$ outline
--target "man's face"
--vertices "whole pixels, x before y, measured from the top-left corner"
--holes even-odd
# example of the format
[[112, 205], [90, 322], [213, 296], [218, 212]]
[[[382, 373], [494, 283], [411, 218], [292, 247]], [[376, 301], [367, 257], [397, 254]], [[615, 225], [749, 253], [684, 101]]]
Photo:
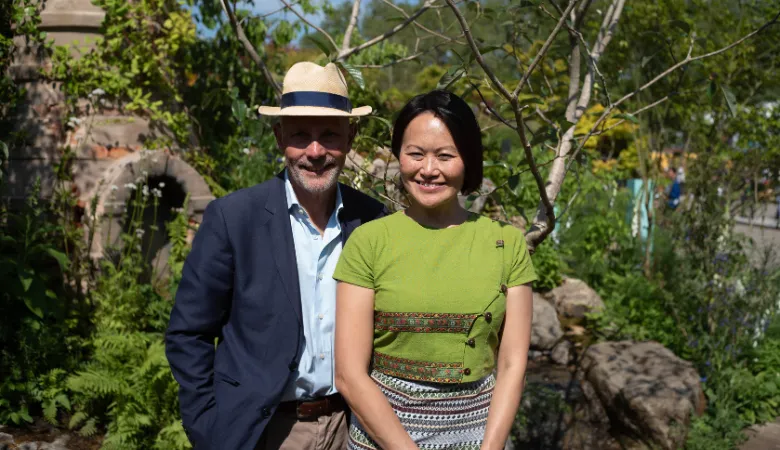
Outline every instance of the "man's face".
[[345, 163], [346, 156], [350, 149], [356, 129], [350, 125], [349, 119], [344, 117], [282, 117], [280, 122], [274, 128], [278, 145], [284, 154], [290, 179], [297, 186], [310, 193], [317, 194], [327, 192], [336, 185], [338, 177]]

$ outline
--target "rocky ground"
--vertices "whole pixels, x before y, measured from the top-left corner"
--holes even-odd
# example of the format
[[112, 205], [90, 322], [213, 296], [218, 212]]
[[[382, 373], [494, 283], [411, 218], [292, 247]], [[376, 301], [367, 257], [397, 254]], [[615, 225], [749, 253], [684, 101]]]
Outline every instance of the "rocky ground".
[[27, 428], [17, 428], [0, 425], [0, 450], [99, 450], [103, 438], [97, 437], [83, 437], [73, 433], [68, 433], [54, 427], [50, 424], [39, 420]]

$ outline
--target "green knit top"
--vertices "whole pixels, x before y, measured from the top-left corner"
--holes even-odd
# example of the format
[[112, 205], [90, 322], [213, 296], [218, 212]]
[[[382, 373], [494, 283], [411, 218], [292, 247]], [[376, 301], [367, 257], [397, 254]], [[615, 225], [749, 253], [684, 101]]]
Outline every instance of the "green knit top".
[[353, 232], [343, 250], [334, 275], [336, 280], [371, 289], [375, 292], [375, 311], [373, 368], [388, 375], [414, 380], [453, 383], [476, 381], [487, 375], [495, 368], [499, 334], [505, 316], [507, 288], [535, 281], [537, 277], [522, 232], [510, 225], [473, 214], [463, 223], [451, 228], [435, 229], [422, 226], [401, 211], [381, 219], [364, 224]]

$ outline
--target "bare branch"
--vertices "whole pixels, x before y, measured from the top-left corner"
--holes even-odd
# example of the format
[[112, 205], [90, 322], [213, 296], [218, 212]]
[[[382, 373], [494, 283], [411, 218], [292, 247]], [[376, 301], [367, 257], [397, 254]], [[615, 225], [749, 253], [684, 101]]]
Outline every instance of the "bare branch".
[[533, 154], [532, 148], [525, 135], [524, 120], [520, 109], [516, 99], [513, 103], [518, 133], [523, 146], [528, 164], [537, 186], [545, 213], [544, 212], [545, 227], [538, 227], [536, 222], [533, 223], [531, 230], [539, 232], [534, 233], [535, 240], [528, 242], [529, 247], [533, 250], [543, 239], [553, 231], [556, 220], [552, 203], [547, 193], [546, 189], [545, 182], [540, 173]]
[[347, 26], [342, 44], [341, 51], [345, 51], [349, 49], [350, 45], [351, 37], [353, 33], [357, 23], [359, 14], [360, 4], [360, 0], [354, 0], [352, 11], [348, 26]]
[[471, 83], [472, 85], [479, 95], [489, 112], [502, 123], [511, 128], [516, 130], [516, 127], [510, 123], [491, 107], [483, 95], [480, 90], [475, 84]]
[[345, 60], [349, 57], [388, 38], [392, 36], [413, 22], [422, 14], [429, 9], [436, 0], [427, 0], [420, 9], [419, 9], [403, 22], [397, 25], [390, 30], [356, 47], [351, 48], [346, 51], [342, 50], [336, 59], [339, 60]]
[[579, 0], [570, 0], [567, 8], [562, 14], [560, 19], [553, 30], [550, 34], [540, 50], [534, 57], [534, 61], [528, 68], [525, 74], [511, 95], [516, 98], [522, 88], [525, 84], [538, 64], [543, 60], [552, 43], [565, 23], [567, 17]]
[[303, 22], [307, 25], [313, 28], [325, 36], [333, 46], [334, 49], [338, 49], [339, 47], [333, 38], [333, 37], [321, 28], [307, 20], [305, 17], [296, 10], [285, 0], [279, 0], [291, 11]]
[[415, 54], [395, 60], [385, 64], [377, 65], [355, 65], [355, 67], [362, 68], [371, 68], [380, 69], [388, 67], [404, 62], [412, 61], [420, 56], [438, 48], [441, 46], [446, 44], [446, 42], [441, 42], [429, 48], [415, 53]]
[[237, 20], [234, 13], [229, 6], [226, 0], [220, 0], [223, 9], [227, 15], [231, 26], [234, 32], [253, 61], [260, 69], [267, 81], [273, 89], [278, 101], [281, 97], [282, 89], [275, 81], [270, 71], [247, 37], [241, 25]]
[[[465, 43], [449, 37], [445, 35], [430, 29], [424, 26], [417, 21], [411, 22], [417, 27], [426, 32], [447, 42], [452, 42], [456, 43], [460, 45], [465, 45]], [[402, 8], [392, 2], [388, 0], [382, 0], [384, 3], [400, 12], [402, 14], [408, 19], [410, 17], [408, 13]]]
[[455, 4], [453, 0], [445, 0], [455, 15], [460, 25], [478, 64], [479, 64], [490, 79], [494, 86], [501, 94], [505, 99], [511, 102], [513, 98], [512, 94], [511, 94], [495, 75], [492, 70], [488, 67], [473, 37], [468, 24], [463, 16]]
[[[284, 6], [280, 8], [271, 12], [260, 15], [259, 18], [263, 19], [270, 16], [282, 11], [288, 9], [288, 6]], [[299, 0], [295, 0], [289, 5], [292, 6], [299, 3], [301, 1]]]

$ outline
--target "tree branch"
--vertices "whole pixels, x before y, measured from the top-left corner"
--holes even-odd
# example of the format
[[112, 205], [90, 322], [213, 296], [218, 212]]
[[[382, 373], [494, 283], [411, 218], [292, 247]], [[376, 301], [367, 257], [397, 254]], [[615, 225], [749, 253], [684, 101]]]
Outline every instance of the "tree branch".
[[453, 0], [445, 0], [455, 15], [458, 21], [477, 62], [482, 68], [489, 78], [495, 87], [507, 101], [512, 101], [513, 96], [498, 79], [493, 72], [487, 65], [473, 37], [469, 27], [464, 17], [458, 9]]
[[341, 49], [343, 52], [349, 49], [352, 34], [356, 26], [358, 20], [360, 5], [360, 0], [354, 0], [352, 11], [349, 23], [346, 29]]
[[[280, 8], [271, 12], [262, 15], [258, 17], [262, 19], [268, 17], [277, 13], [285, 10], [288, 9], [288, 6], [284, 6]], [[300, 2], [300, 0], [295, 0], [289, 5], [292, 6]]]
[[313, 28], [325, 36], [333, 46], [333, 48], [337, 50], [339, 47], [333, 38], [333, 37], [321, 28], [307, 20], [307, 19], [290, 5], [286, 0], [279, 0], [291, 11], [303, 22], [307, 25]]
[[[452, 42], [456, 43], [460, 45], [465, 45], [465, 43], [461, 42], [456, 39], [451, 38], [428, 28], [424, 26], [415, 20], [413, 23], [415, 26], [428, 33], [439, 38], [444, 40], [448, 42]], [[400, 12], [402, 14], [408, 19], [410, 17], [408, 13], [402, 8], [395, 4], [389, 0], [382, 0], [384, 3]]]
[[410, 16], [403, 22], [397, 25], [390, 30], [356, 47], [351, 48], [346, 51], [342, 50], [336, 59], [342, 61], [355, 54], [382, 41], [387, 39], [395, 34], [413, 22], [422, 14], [429, 9], [436, 0], [427, 0], [422, 7]]
[[[683, 60], [672, 66], [639, 88], [632, 92], [625, 95], [612, 105], [612, 107], [605, 108], [602, 114], [594, 124], [583, 142], [581, 143], [573, 154], [573, 158], [581, 151], [590, 136], [591, 137], [600, 124], [609, 116], [614, 109], [635, 95], [643, 91], [681, 67], [695, 61], [711, 57], [725, 52], [741, 44], [777, 22], [780, 17], [780, 11], [773, 18], [760, 27], [744, 36], [736, 41], [722, 48], [715, 51], [694, 57], [688, 56]], [[659, 101], [649, 106], [654, 106], [662, 101]]]
[[511, 95], [516, 98], [517, 96], [527, 81], [538, 64], [543, 60], [545, 55], [551, 46], [553, 41], [557, 36], [564, 24], [568, 15], [576, 5], [579, 0], [570, 0], [567, 8], [562, 14], [560, 19], [538, 53], [534, 56], [534, 60], [527, 70], [525, 74]]
[[253, 61], [260, 69], [269, 84], [273, 90], [277, 101], [280, 100], [282, 91], [281, 87], [277, 84], [268, 68], [247, 37], [241, 25], [237, 20], [233, 12], [229, 6], [226, 0], [220, 0], [223, 9], [227, 15], [231, 26], [234, 32]]

